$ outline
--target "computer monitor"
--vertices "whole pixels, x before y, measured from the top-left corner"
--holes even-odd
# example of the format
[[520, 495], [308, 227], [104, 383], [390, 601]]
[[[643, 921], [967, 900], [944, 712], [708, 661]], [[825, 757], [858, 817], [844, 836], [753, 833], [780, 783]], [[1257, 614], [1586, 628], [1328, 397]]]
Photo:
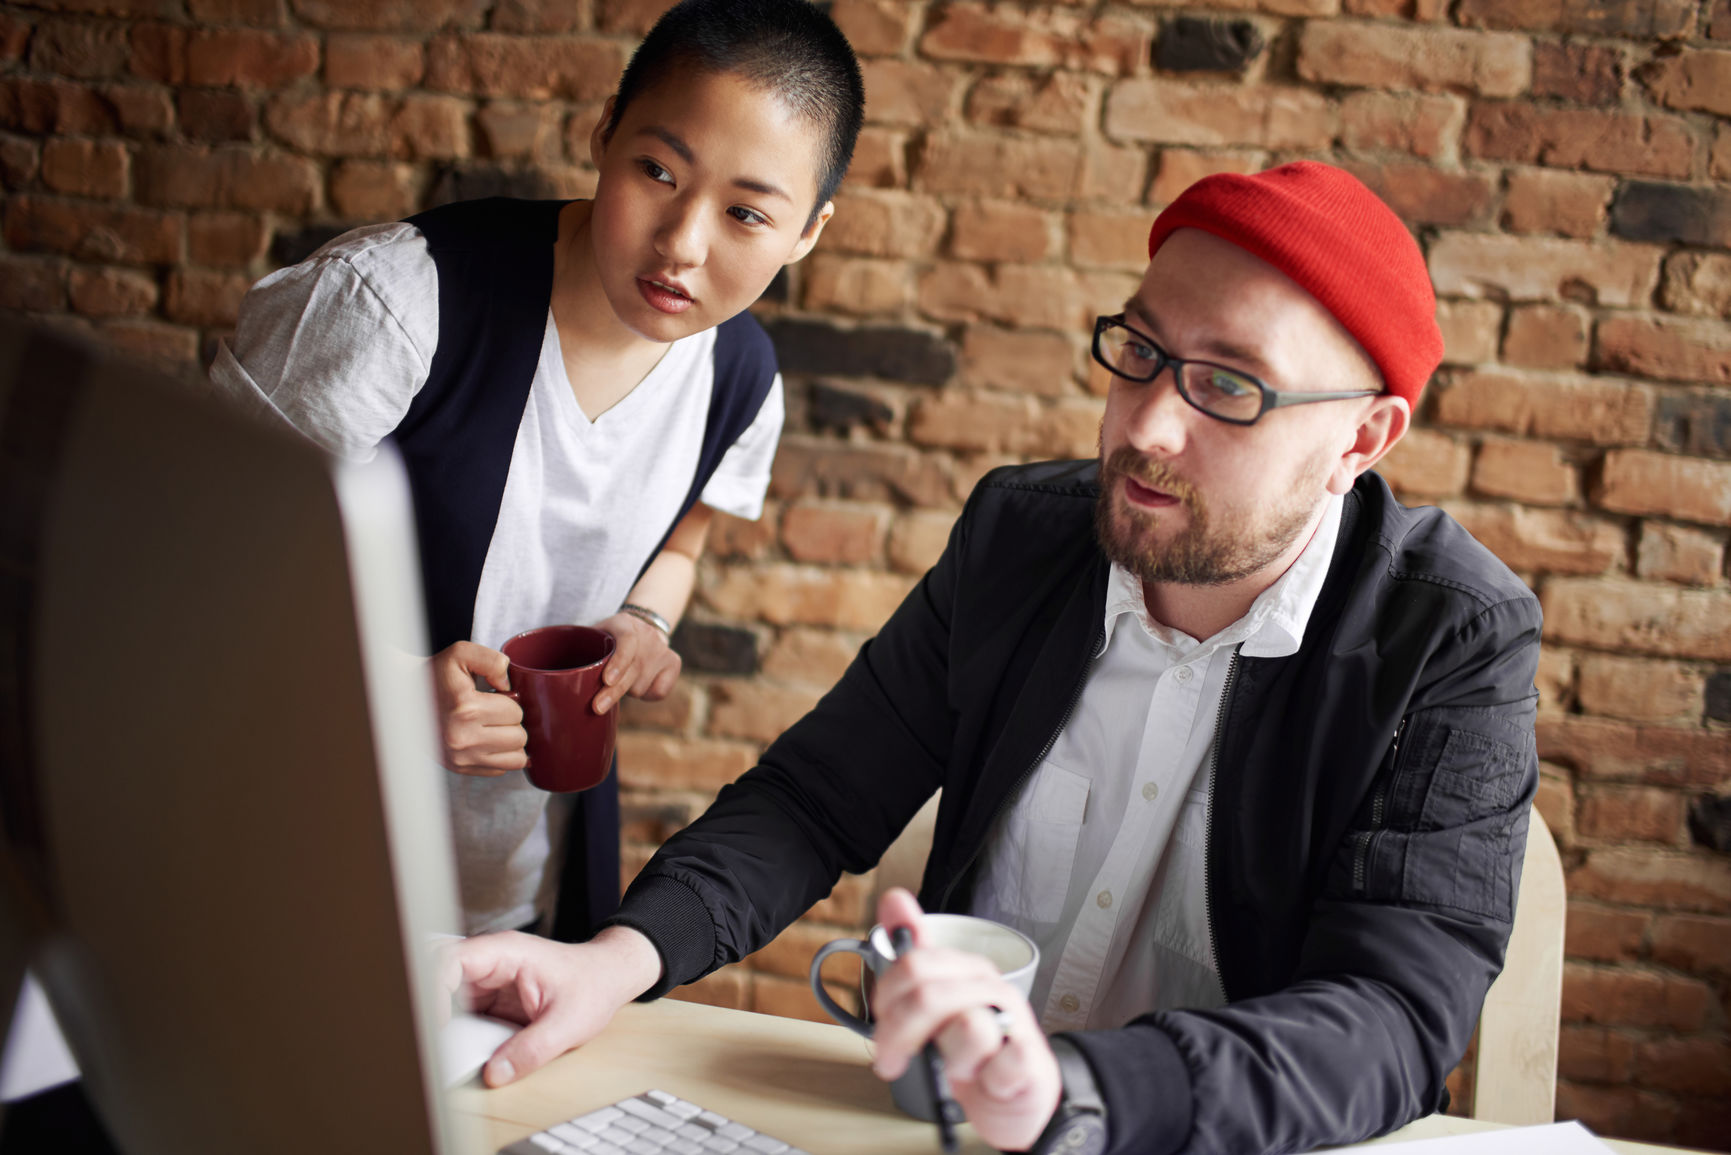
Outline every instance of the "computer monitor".
[[435, 1053], [439, 996], [427, 940], [460, 929], [447, 812], [422, 655], [424, 631], [408, 492], [401, 466], [387, 453], [365, 467], [340, 466], [294, 434], [255, 423], [208, 396], [111, 357], [0, 318], [0, 829], [0, 1020], [9, 1015], [26, 964], [46, 990], [101, 1118], [128, 1155], [334, 1151], [449, 1152], [480, 1150], [442, 1103]]

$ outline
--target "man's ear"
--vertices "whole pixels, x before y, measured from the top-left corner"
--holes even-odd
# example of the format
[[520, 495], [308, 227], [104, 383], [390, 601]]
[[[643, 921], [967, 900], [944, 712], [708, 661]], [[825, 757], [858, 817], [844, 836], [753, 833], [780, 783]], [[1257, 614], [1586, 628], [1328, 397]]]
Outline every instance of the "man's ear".
[[784, 264], [792, 264], [797, 262], [810, 252], [815, 245], [825, 226], [835, 211], [833, 201], [826, 201], [801, 236]]
[[617, 96], [609, 96], [606, 100], [591, 134], [589, 148], [591, 162], [598, 170], [601, 166], [609, 139], [608, 128], [612, 118]]
[[1385, 393], [1371, 399], [1352, 435], [1346, 449], [1336, 461], [1328, 479], [1327, 489], [1337, 495], [1343, 495], [1350, 490], [1357, 478], [1384, 457], [1404, 435], [1410, 426], [1411, 410], [1409, 402], [1403, 397]]

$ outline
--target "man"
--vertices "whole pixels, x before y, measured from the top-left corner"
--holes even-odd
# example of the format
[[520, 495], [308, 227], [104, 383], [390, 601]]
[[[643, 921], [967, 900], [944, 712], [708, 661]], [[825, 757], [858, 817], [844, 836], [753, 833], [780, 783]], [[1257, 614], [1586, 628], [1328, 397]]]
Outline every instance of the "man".
[[[984, 1139], [1005, 1149], [1133, 1152], [1302, 1150], [1381, 1134], [1445, 1103], [1444, 1078], [1463, 1052], [1506, 945], [1537, 768], [1533, 734], [1540, 614], [1531, 592], [1442, 512], [1401, 507], [1371, 468], [1402, 436], [1442, 349], [1424, 259], [1395, 214], [1346, 173], [1301, 162], [1254, 176], [1216, 175], [1194, 185], [1156, 219], [1147, 273], [1121, 315], [1098, 320], [1093, 355], [1113, 373], [1096, 463], [1047, 463], [994, 471], [975, 490], [942, 557], [830, 693], [643, 870], [611, 927], [577, 948], [492, 937], [464, 944], [458, 960], [483, 1008], [533, 1022], [494, 1057], [486, 1078], [496, 1084], [593, 1035], [626, 998], [660, 995], [758, 947], [828, 891], [840, 871], [868, 870], [933, 789], [944, 790], [920, 897], [926, 909], [976, 912], [1023, 928], [1043, 950], [1030, 1006], [971, 956], [916, 949], [880, 985], [877, 1071], [893, 1078], [929, 1038], [944, 1052], [957, 1098]], [[880, 922], [917, 927], [919, 906], [903, 891], [883, 899]]]

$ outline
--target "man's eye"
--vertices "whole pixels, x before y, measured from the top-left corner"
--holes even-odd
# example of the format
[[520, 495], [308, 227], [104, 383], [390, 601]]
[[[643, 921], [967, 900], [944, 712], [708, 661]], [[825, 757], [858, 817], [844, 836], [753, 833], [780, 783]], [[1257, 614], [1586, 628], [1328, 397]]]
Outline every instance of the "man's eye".
[[1222, 395], [1236, 397], [1257, 393], [1255, 386], [1245, 378], [1223, 370], [1211, 370], [1208, 379], [1208, 384], [1213, 390]]

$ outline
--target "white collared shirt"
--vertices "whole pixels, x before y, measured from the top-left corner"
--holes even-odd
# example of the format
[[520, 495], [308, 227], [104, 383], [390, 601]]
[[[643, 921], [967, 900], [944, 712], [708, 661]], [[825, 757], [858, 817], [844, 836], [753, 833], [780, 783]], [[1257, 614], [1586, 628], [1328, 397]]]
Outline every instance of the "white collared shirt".
[[1047, 1032], [1116, 1027], [1155, 1009], [1219, 1006], [1224, 1002], [1207, 919], [1204, 869], [1209, 766], [1234, 650], [1253, 658], [1295, 654], [1327, 574], [1339, 530], [1342, 498], [1331, 496], [1317, 529], [1299, 557], [1238, 621], [1200, 642], [1149, 618], [1138, 578], [1113, 564], [1107, 591], [1103, 643], [1067, 723], [988, 841], [971, 912], [1014, 926], [1034, 939], [1042, 952], [1031, 1001]]

